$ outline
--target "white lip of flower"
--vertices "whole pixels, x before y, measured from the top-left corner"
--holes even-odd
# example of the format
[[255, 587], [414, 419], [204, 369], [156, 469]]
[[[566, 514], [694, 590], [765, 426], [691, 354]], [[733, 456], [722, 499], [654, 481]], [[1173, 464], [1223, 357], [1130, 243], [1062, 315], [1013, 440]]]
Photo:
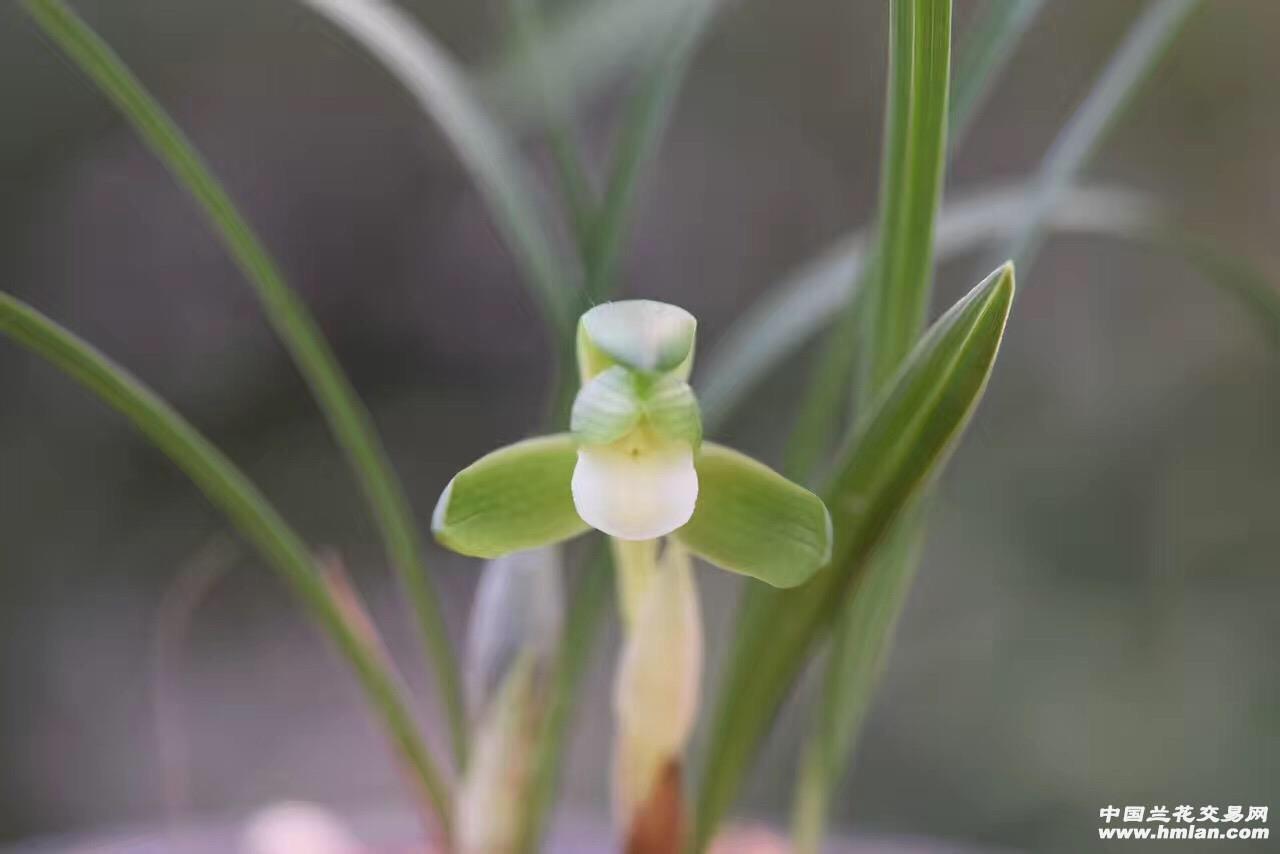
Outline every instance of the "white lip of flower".
[[685, 525], [693, 515], [698, 495], [698, 483], [692, 447], [689, 443], [659, 439], [643, 426], [617, 441], [606, 445], [585, 445], [580, 447], [571, 485], [575, 508], [585, 523], [609, 535], [623, 540], [643, 540], [661, 537]]

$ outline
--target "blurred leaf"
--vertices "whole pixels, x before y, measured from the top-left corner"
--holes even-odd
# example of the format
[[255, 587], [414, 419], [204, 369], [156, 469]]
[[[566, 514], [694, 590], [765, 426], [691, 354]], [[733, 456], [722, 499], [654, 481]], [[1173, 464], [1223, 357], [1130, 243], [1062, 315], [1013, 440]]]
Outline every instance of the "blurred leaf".
[[377, 712], [401, 757], [425, 787], [441, 826], [448, 829], [451, 819], [450, 793], [419, 734], [399, 684], [356, 625], [348, 622], [317, 567], [307, 546], [248, 479], [226, 457], [166, 403], [124, 369], [56, 323], [15, 298], [0, 293], [0, 332], [55, 365], [125, 416], [163, 453], [173, 461], [256, 547], [270, 566], [274, 567], [356, 671], [371, 707]]
[[387, 0], [299, 0], [366, 47], [404, 86], [442, 130], [484, 197], [501, 234], [515, 253], [550, 328], [566, 341], [573, 332], [574, 296], [570, 286], [581, 278], [564, 263], [545, 226], [545, 214], [538, 208], [531, 179], [506, 136], [488, 114], [449, 55], [417, 22]]
[[460, 762], [465, 760], [466, 722], [457, 664], [434, 591], [427, 577], [417, 524], [370, 417], [346, 377], [306, 307], [291, 290], [267, 250], [184, 134], [117, 56], [87, 25], [58, 0], [28, 0], [26, 5], [34, 20], [119, 108], [147, 144], [197, 202], [254, 288], [272, 325], [288, 349], [355, 472], [377, 522], [388, 554], [414, 609], [428, 656], [434, 667], [450, 723], [453, 751]]
[[524, 440], [492, 452], [456, 474], [440, 496], [433, 515], [432, 530], [440, 543], [459, 553], [475, 557], [494, 558], [517, 551], [542, 547], [579, 535], [589, 529], [575, 509], [570, 483], [577, 460], [576, 441], [567, 433]]
[[699, 483], [699, 498], [692, 519], [673, 535], [697, 555], [722, 568], [751, 576], [775, 587], [793, 587], [804, 582], [825, 565], [831, 554], [831, 520], [820, 498], [749, 457], [719, 445], [705, 442], [696, 461]]
[[1244, 310], [1258, 325], [1272, 347], [1280, 350], [1280, 289], [1251, 261], [1203, 236], [1181, 229], [1169, 227], [1155, 230], [1148, 237], [1155, 248], [1180, 256], [1228, 295], [1237, 300]]
[[[721, 337], [716, 348], [703, 360], [705, 368], [695, 384], [702, 406], [704, 426], [709, 433], [721, 427], [733, 409], [771, 369], [796, 352], [811, 337], [832, 322], [854, 294], [860, 270], [867, 264], [867, 231], [861, 231], [844, 238], [766, 292]], [[939, 212], [935, 250], [940, 263], [985, 245], [1004, 239], [1020, 226], [1028, 185], [1015, 185], [984, 191], [953, 201]], [[1138, 192], [1114, 188], [1072, 188], [1050, 215], [1050, 227], [1059, 232], [1091, 234], [1130, 239], [1157, 226], [1159, 219], [1157, 205]]]
[[695, 49], [719, 5], [718, 0], [685, 0], [686, 7], [668, 32], [666, 45], [650, 68], [646, 69], [628, 100], [603, 198], [585, 259], [587, 292], [591, 299], [605, 299], [615, 289], [617, 264], [629, 219], [634, 215], [640, 178], [646, 166], [656, 155]]
[[838, 460], [836, 474], [825, 493], [834, 524], [835, 538], [831, 564], [799, 589], [765, 592], [740, 618], [709, 729], [709, 740], [698, 809], [697, 850], [702, 850], [733, 799], [772, 720], [803, 667], [814, 642], [823, 634], [852, 592], [869, 559], [893, 523], [937, 475], [983, 392], [998, 350], [1013, 293], [1012, 267], [1001, 267], [941, 317], [915, 349]]
[[546, 50], [548, 46], [540, 0], [507, 0], [506, 5], [514, 32], [515, 51], [522, 59], [536, 83], [535, 89], [547, 117], [547, 133], [550, 149], [557, 169], [562, 197], [569, 211], [581, 258], [586, 258], [596, 215], [595, 193], [588, 171], [586, 155], [577, 139], [575, 124], [576, 85], [572, 78], [563, 74], [564, 69], [553, 63]]
[[996, 80], [1009, 61], [1021, 38], [1045, 4], [1045, 0], [986, 0], [967, 31], [957, 56], [950, 102], [948, 127], [949, 149], [953, 154], [967, 133]]
[[1196, 6], [1198, 0], [1151, 0], [1093, 86], [1087, 97], [1059, 134], [1040, 167], [1034, 189], [1021, 216], [1021, 224], [1004, 255], [1014, 259], [1025, 278], [1044, 236], [1052, 211], [1059, 203], [1140, 85], [1149, 75]]
[[[689, 10], [707, 0], [586, 0], [561, 6], [565, 10], [548, 18], [542, 30], [543, 73], [552, 79], [573, 80], [575, 89], [586, 98], [607, 90], [634, 69], [648, 67], [670, 42], [671, 33]], [[522, 49], [498, 55], [475, 73], [476, 88], [509, 124], [535, 127], [551, 118], [537, 76], [531, 71], [529, 53]], [[712, 0], [715, 6], [723, 5], [723, 0]]]

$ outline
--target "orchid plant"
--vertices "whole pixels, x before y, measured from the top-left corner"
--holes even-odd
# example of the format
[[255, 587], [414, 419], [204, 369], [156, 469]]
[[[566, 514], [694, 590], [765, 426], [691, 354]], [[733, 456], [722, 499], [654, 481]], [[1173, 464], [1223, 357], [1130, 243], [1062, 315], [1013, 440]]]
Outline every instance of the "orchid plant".
[[[819, 851], [833, 789], [850, 755], [910, 579], [932, 484], [987, 386], [1011, 307], [1014, 266], [1004, 263], [928, 325], [935, 252], [969, 250], [976, 244], [941, 240], [949, 221], [970, 240], [995, 240], [1026, 269], [1061, 205], [1085, 205], [1069, 222], [1115, 236], [1152, 240], [1162, 235], [1141, 210], [1075, 199], [1070, 185], [1123, 103], [1195, 5], [1195, 0], [1155, 0], [1026, 190], [1008, 202], [938, 212], [948, 154], [1042, 0], [989, 3], [951, 89], [951, 0], [890, 0], [889, 76], [880, 206], [873, 240], [844, 242], [767, 296], [730, 331], [700, 377], [693, 373], [697, 321], [680, 307], [643, 299], [610, 301], [627, 214], [700, 36], [722, 5], [711, 0], [599, 1], [580, 14], [638, 15], [607, 27], [635, 40], [636, 83], [611, 171], [599, 193], [576, 144], [560, 81], [606, 81], [617, 62], [593, 75], [560, 65], [578, 34], [603, 31], [580, 20], [547, 31], [535, 2], [510, 0], [516, 49], [508, 65], [472, 80], [415, 20], [385, 0], [300, 0], [377, 56], [439, 125], [477, 185], [524, 272], [560, 353], [576, 355], [577, 381], [565, 431], [518, 441], [465, 466], [443, 489], [430, 520], [435, 539], [456, 553], [485, 559], [470, 625], [465, 668], [457, 663], [429, 576], [417, 521], [365, 411], [312, 319], [253, 230], [177, 126], [105, 43], [60, 0], [24, 0], [37, 26], [108, 95], [199, 204], [258, 294], [356, 472], [422, 634], [451, 736], [452, 775], [425, 740], [386, 650], [320, 571], [312, 550], [229, 459], [131, 374], [35, 308], [0, 293], [0, 332], [52, 362], [123, 413], [194, 481], [280, 574], [350, 665], [382, 723], [442, 848], [468, 854], [532, 853], [542, 844], [575, 694], [614, 577], [624, 639], [614, 672], [613, 802], [619, 844], [633, 854], [702, 851], [713, 843], [772, 721], [810, 659], [825, 649], [829, 667], [816, 703], [795, 794], [793, 844], [798, 853]], [[832, 326], [798, 416], [785, 477], [750, 457], [704, 439], [756, 379], [828, 324]], [[743, 602], [726, 653], [717, 702], [700, 715], [704, 635], [694, 575], [694, 558], [743, 576]], [[515, 120], [530, 122], [551, 140], [575, 245], [567, 252], [552, 239], [511, 136]], [[346, 849], [349, 837], [305, 809], [289, 809], [254, 829], [266, 853]], [[564, 542], [594, 529], [609, 538], [610, 565], [589, 568], [571, 598], [563, 590]], [[706, 726], [706, 756], [694, 769], [685, 753], [698, 722]], [[1231, 285], [1254, 306], [1272, 305], [1269, 290]], [[496, 120], [480, 92], [522, 119]]]

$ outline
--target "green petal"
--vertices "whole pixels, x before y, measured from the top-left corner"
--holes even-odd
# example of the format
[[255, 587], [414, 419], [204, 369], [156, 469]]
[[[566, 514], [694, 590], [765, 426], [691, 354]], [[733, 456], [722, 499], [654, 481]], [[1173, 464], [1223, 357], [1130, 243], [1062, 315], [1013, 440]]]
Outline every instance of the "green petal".
[[571, 418], [571, 431], [576, 440], [585, 445], [604, 445], [614, 442], [630, 433], [642, 419], [660, 436], [668, 440], [685, 442], [696, 450], [702, 439], [701, 417], [697, 399], [692, 389], [686, 381], [672, 374], [655, 376], [638, 373], [620, 365], [613, 365], [598, 373], [584, 384], [574, 401]]
[[522, 441], [490, 453], [457, 474], [443, 492], [433, 513], [432, 530], [439, 543], [457, 552], [474, 557], [492, 558], [516, 551], [549, 545], [583, 533], [588, 528], [575, 511], [570, 484], [577, 458], [576, 443], [570, 434], [559, 434]]
[[699, 479], [699, 497], [693, 518], [673, 535], [697, 555], [725, 569], [745, 574], [777, 587], [790, 587], [803, 583], [829, 561], [832, 541], [831, 519], [824, 504], [816, 495], [745, 455], [712, 443], [705, 443], [695, 464]]
[[611, 443], [623, 437], [634, 428], [642, 413], [641, 404], [636, 387], [636, 375], [624, 367], [612, 366], [599, 373], [583, 385], [574, 401], [571, 416], [571, 431], [578, 442], [595, 445]]
[[687, 442], [696, 449], [702, 440], [702, 429], [700, 408], [694, 392], [688, 383], [674, 375], [667, 375], [658, 380], [643, 397], [644, 413], [650, 426], [660, 435], [669, 440]]
[[681, 369], [687, 379], [696, 331], [696, 319], [688, 312], [674, 305], [650, 300], [629, 300], [601, 304], [587, 311], [580, 319], [578, 341], [580, 371], [585, 381], [613, 363], [648, 373], [663, 373]]

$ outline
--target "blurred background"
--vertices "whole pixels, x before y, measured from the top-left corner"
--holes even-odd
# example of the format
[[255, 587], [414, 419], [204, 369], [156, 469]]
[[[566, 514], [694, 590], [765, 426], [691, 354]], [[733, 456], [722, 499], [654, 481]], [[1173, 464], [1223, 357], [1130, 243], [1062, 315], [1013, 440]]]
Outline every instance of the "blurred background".
[[[1147, 249], [1092, 237], [1053, 238], [1022, 286], [990, 391], [940, 487], [927, 548], [883, 685], [835, 817], [841, 828], [936, 837], [984, 847], [1080, 850], [1106, 804], [1280, 804], [1280, 364], [1252, 318], [1183, 263]], [[403, 805], [398, 777], [348, 675], [267, 572], [190, 484], [117, 416], [34, 357], [0, 340], [0, 842], [157, 822], [174, 813], [233, 818], [268, 800], [302, 797], [353, 809]], [[376, 418], [425, 528], [436, 495], [459, 467], [490, 448], [539, 431], [550, 353], [536, 310], [453, 152], [392, 79], [324, 21], [287, 0], [80, 0], [76, 5], [191, 134], [311, 306]], [[186, 196], [104, 100], [42, 38], [13, 2], [0, 9], [0, 285], [57, 318], [144, 378], [240, 462], [311, 541], [339, 549], [423, 699], [424, 715], [437, 719], [409, 623], [354, 485], [301, 381], [264, 322], [251, 290]], [[887, 31], [884, 2], [743, 0], [720, 15], [701, 50], [645, 190], [623, 266], [625, 293], [677, 302], [698, 315], [704, 354], [752, 299], [875, 212]], [[1090, 182], [1143, 190], [1280, 279], [1279, 5], [1269, 0], [1208, 0], [1136, 98], [1087, 171]], [[947, 196], [1030, 175], [1141, 7], [1139, 3], [1082, 0], [1045, 4], [950, 169]], [[566, 802], [583, 811], [605, 811], [611, 629], [588, 684], [566, 785]], [[507, 38], [498, 2], [403, 0], [479, 76], [501, 59]], [[800, 357], [778, 371], [741, 406], [726, 433], [734, 443], [776, 464], [806, 363]], [[769, 746], [741, 807], [759, 818], [784, 820], [804, 716], [792, 709]], [[462, 633], [478, 564], [430, 547], [454, 632]], [[582, 137], [603, 160], [614, 127], [619, 86], [598, 87], [584, 103]], [[948, 305], [978, 279], [985, 252], [942, 267], [934, 309]], [[736, 596], [733, 580], [709, 571], [699, 575], [715, 643]], [[958, 43], [977, 4], [956, 0]], [[548, 171], [536, 137], [525, 151]]]

